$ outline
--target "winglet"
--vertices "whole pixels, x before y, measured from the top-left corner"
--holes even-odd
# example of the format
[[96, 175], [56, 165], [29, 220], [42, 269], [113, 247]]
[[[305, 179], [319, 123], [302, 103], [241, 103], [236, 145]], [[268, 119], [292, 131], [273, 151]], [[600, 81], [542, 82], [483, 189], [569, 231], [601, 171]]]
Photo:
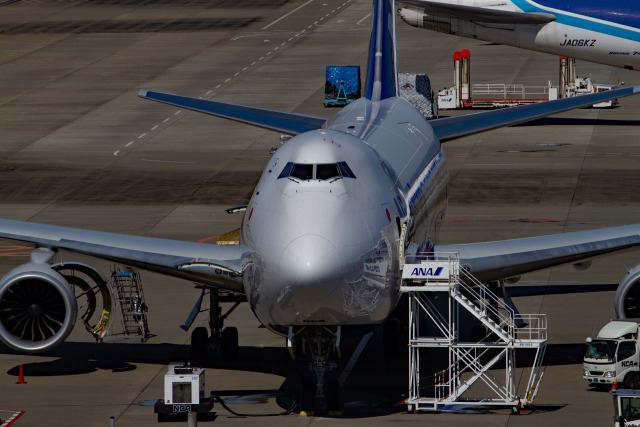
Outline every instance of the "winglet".
[[397, 77], [396, 42], [395, 19], [395, 9], [394, 0], [374, 0], [373, 9], [372, 27], [370, 39], [366, 86], [365, 87], [365, 97], [374, 102], [398, 96]]

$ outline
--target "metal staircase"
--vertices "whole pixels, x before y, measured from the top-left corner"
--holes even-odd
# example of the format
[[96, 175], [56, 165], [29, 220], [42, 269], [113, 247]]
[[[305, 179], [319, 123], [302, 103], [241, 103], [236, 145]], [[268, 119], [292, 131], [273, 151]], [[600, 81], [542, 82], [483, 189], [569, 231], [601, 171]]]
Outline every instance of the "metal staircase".
[[[445, 405], [484, 406], [520, 406], [533, 402], [543, 375], [541, 364], [546, 348], [547, 337], [546, 316], [538, 314], [521, 315], [516, 313], [497, 296], [460, 266], [458, 254], [421, 254], [407, 257], [404, 264], [401, 291], [409, 296], [409, 395], [405, 402], [409, 410], [437, 410]], [[425, 362], [425, 351], [429, 348], [445, 348], [448, 352], [448, 367], [434, 375], [435, 380], [428, 381], [421, 376], [421, 361]], [[536, 352], [524, 395], [517, 395], [516, 368], [516, 350], [526, 348]], [[483, 338], [476, 340], [461, 341], [461, 309], [469, 313], [480, 322], [480, 330], [487, 331]], [[461, 397], [479, 380], [484, 384], [483, 393], [490, 392], [491, 396]], [[498, 377], [500, 368], [504, 370], [502, 382]]]
[[116, 300], [122, 316], [122, 331], [113, 331], [102, 339], [106, 341], [116, 340], [130, 338], [140, 338], [143, 343], [151, 336], [148, 329], [147, 316], [148, 309], [145, 300], [141, 281], [138, 273], [130, 270], [123, 271], [114, 266], [111, 277]]

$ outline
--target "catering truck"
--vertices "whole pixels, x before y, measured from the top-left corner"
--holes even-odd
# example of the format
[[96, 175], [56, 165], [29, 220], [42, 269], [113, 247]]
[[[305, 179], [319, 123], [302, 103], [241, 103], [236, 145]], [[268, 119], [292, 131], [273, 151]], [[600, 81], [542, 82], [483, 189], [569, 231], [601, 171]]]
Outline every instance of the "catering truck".
[[596, 338], [587, 338], [588, 347], [584, 357], [583, 370], [583, 380], [593, 386], [610, 386], [614, 382], [620, 384], [621, 388], [628, 389], [640, 389], [638, 338], [638, 325], [637, 321], [621, 320], [613, 320], [603, 327]]

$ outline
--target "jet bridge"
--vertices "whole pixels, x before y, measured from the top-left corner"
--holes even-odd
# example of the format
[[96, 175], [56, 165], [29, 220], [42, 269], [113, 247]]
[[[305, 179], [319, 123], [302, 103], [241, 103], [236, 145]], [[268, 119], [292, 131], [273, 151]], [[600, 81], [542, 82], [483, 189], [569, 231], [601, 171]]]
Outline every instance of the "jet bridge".
[[[409, 256], [405, 259], [401, 291], [407, 294], [409, 302], [409, 391], [405, 404], [410, 412], [441, 410], [458, 406], [509, 406], [517, 408], [532, 403], [536, 395], [543, 373], [541, 366], [547, 343], [546, 315], [539, 314], [519, 315], [501, 299], [461, 267], [457, 254], [437, 255], [426, 254]], [[535, 354], [526, 388], [519, 395], [516, 377], [516, 353], [517, 349], [528, 349]], [[464, 312], [478, 320], [481, 330], [486, 333], [483, 339], [462, 341], [460, 316]], [[444, 348], [447, 353], [447, 367], [433, 375], [424, 373], [430, 365], [426, 355], [427, 349]], [[477, 383], [472, 394], [469, 389]], [[477, 396], [479, 388], [481, 396]]]

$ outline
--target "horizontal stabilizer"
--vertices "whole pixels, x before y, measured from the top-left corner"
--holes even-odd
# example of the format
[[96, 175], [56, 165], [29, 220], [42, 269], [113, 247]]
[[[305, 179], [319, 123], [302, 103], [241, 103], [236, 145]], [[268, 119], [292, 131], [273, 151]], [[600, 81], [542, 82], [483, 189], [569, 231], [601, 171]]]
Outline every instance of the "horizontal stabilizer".
[[531, 25], [543, 24], [554, 21], [556, 18], [553, 14], [536, 12], [532, 13], [508, 11], [483, 7], [475, 7], [456, 4], [449, 4], [437, 1], [423, 0], [398, 0], [398, 4], [423, 9], [428, 13], [441, 14], [474, 22], [489, 24], [533, 24]]
[[140, 90], [138, 94], [139, 97], [172, 105], [248, 124], [289, 135], [295, 135], [320, 128], [326, 122], [326, 118], [289, 113], [213, 101], [159, 92]]
[[525, 122], [555, 114], [573, 109], [590, 106], [600, 102], [629, 96], [640, 92], [640, 86], [634, 86], [586, 95], [582, 95], [555, 100], [495, 110], [433, 120], [429, 122], [441, 143], [446, 141], [497, 128]]

